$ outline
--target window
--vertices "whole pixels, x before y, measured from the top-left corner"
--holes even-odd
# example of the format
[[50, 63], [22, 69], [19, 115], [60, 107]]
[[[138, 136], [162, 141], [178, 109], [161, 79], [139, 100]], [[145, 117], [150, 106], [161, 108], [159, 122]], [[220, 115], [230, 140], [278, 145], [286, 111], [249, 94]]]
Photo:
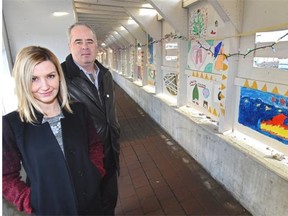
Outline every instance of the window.
[[[255, 55], [253, 61], [253, 67], [258, 68], [271, 68], [283, 70], [288, 71], [288, 49], [287, 51], [288, 43], [288, 30], [280, 30], [282, 31], [260, 32], [256, 33], [255, 36]], [[261, 49], [266, 47], [267, 48], [271, 47], [271, 49]], [[258, 51], [261, 50], [261, 53]]]

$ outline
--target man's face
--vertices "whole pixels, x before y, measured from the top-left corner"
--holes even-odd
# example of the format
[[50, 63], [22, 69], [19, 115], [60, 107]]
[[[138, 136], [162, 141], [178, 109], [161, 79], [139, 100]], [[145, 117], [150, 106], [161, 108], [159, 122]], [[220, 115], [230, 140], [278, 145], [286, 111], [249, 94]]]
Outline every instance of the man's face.
[[93, 65], [94, 68], [94, 62], [96, 58], [97, 52], [97, 43], [96, 38], [92, 31], [88, 28], [85, 26], [75, 26], [71, 31], [71, 37], [69, 44], [69, 48], [72, 55], [73, 59], [77, 64], [86, 69], [90, 69]]

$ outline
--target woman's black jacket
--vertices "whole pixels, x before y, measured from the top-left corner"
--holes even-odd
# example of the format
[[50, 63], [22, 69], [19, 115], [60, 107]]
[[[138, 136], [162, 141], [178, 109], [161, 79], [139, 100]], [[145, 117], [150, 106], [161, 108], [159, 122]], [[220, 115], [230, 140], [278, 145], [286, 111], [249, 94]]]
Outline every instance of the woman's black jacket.
[[[103, 168], [103, 146], [98, 136], [95, 131], [91, 118], [85, 106], [79, 103], [75, 103], [71, 106], [74, 113], [72, 114], [62, 110], [64, 116], [61, 120], [62, 135], [65, 155], [65, 157], [50, 127], [48, 122], [41, 124], [44, 115], [37, 113], [37, 122], [33, 124], [20, 121], [19, 113], [15, 111], [3, 117], [3, 173], [2, 178], [3, 182], [3, 194], [4, 198], [13, 203], [21, 211], [32, 212], [37, 215], [96, 215], [101, 214], [101, 207], [99, 186], [102, 176], [105, 172]], [[25, 170], [30, 183], [30, 186], [23, 181], [19, 175], [21, 162]]]

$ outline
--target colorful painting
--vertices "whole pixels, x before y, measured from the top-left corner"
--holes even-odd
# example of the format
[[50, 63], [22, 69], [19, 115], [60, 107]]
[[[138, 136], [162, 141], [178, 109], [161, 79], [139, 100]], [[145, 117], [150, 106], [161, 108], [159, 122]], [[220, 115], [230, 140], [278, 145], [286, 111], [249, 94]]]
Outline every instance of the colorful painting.
[[216, 37], [218, 34], [219, 21], [217, 19], [214, 21], [214, 25], [208, 25], [208, 35], [211, 39], [211, 37]]
[[241, 97], [239, 107], [239, 113], [238, 122], [244, 125], [265, 135], [275, 139], [287, 145], [288, 143], [288, 97], [276, 94], [270, 93], [248, 88], [242, 87], [241, 90]]
[[154, 64], [154, 46], [153, 48], [154, 44], [151, 42], [153, 42], [153, 38], [148, 34], [148, 60], [149, 64]]
[[211, 117], [215, 120], [218, 120], [219, 114], [220, 100], [218, 96], [221, 91], [219, 87], [221, 85], [215, 83], [213, 80], [198, 78], [192, 76], [188, 76], [188, 86], [187, 93], [188, 99], [187, 97], [188, 104], [197, 106], [198, 107], [203, 110], [202, 111], [206, 110], [206, 114]]
[[132, 77], [134, 76], [134, 58], [135, 60], [134, 53], [134, 49], [131, 48], [130, 51], [130, 58], [129, 62], [130, 68], [130, 72], [129, 76]]
[[193, 11], [190, 13], [189, 22], [189, 36], [191, 37], [202, 38], [206, 38], [207, 31], [208, 13], [208, 9], [206, 8], [203, 8], [199, 9], [195, 10], [197, 11]]
[[225, 54], [224, 49], [224, 44], [221, 42], [219, 42], [214, 48], [214, 54], [215, 62], [214, 69], [217, 71], [226, 71], [228, 68], [228, 62], [226, 56], [223, 54]]
[[224, 54], [225, 54], [224, 47], [224, 43], [221, 41], [206, 40], [208, 41], [189, 41], [188, 45], [187, 68], [187, 69], [199, 71], [209, 73], [214, 73], [221, 74], [221, 72], [229, 70], [228, 69], [228, 61]]
[[148, 84], [154, 86], [155, 86], [155, 81], [156, 73], [156, 69], [155, 69], [152, 67], [148, 67]]
[[178, 92], [178, 86], [177, 82], [178, 78], [178, 75], [174, 73], [166, 73], [168, 74], [164, 75], [164, 81], [165, 87], [168, 92], [171, 96], [177, 96]]
[[[206, 51], [205, 49], [201, 48], [199, 43], [195, 41], [189, 41], [188, 46], [187, 68], [188, 69], [205, 72], [210, 73], [212, 73], [213, 67], [214, 58], [211, 52]], [[209, 47], [213, 46], [214, 41], [205, 41], [201, 42], [202, 46], [206, 47], [210, 48]]]
[[137, 63], [136, 61], [137, 67], [137, 76], [138, 80], [142, 81], [143, 79], [143, 59], [144, 51], [141, 51], [143, 50], [138, 48], [137, 51]]

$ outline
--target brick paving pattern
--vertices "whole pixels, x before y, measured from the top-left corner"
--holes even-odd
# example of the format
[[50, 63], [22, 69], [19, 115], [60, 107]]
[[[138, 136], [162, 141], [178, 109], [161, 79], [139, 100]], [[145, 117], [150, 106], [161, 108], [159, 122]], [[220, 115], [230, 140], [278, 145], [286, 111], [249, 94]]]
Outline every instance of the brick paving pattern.
[[151, 118], [116, 84], [116, 98], [119, 121], [121, 125], [121, 153], [120, 157], [121, 169], [119, 180], [119, 197], [115, 215], [222, 215], [252, 215], [218, 183], [188, 154]]

